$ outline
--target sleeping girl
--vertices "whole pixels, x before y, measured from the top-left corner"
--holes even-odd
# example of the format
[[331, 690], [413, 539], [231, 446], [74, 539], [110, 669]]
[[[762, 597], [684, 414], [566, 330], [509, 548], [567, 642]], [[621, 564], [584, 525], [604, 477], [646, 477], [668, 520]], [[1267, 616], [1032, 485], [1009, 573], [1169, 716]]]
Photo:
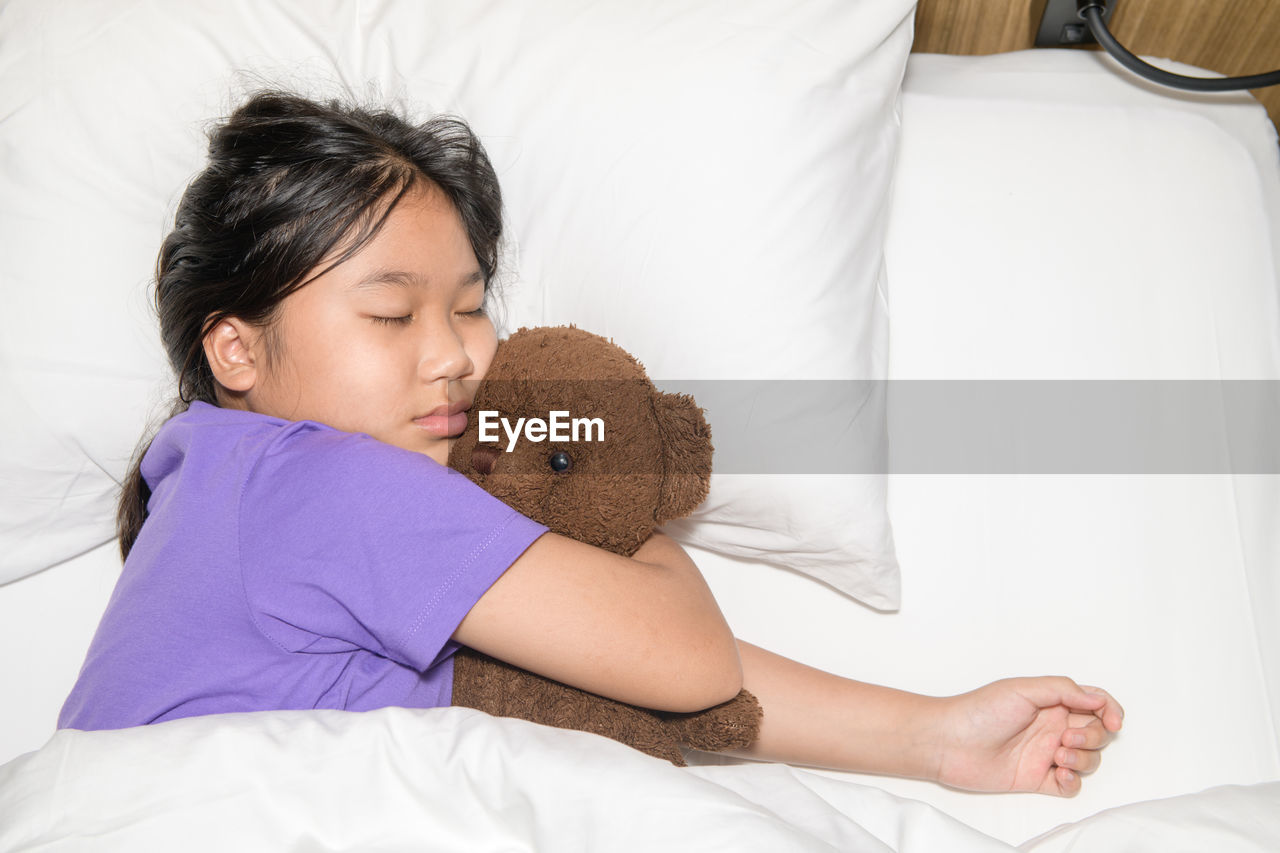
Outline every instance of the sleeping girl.
[[554, 534], [445, 468], [450, 441], [467, 427], [470, 403], [498, 345], [488, 308], [502, 233], [498, 179], [480, 143], [464, 122], [439, 117], [418, 126], [391, 112], [267, 91], [254, 95], [211, 133], [208, 165], [188, 186], [157, 260], [156, 297], [161, 337], [179, 386], [173, 414], [138, 454], [121, 498], [118, 525], [125, 567], [59, 721], [60, 728], [116, 729], [194, 715], [278, 709], [448, 706], [454, 653], [459, 644], [584, 690], [657, 710], [694, 711], [731, 699], [745, 686], [760, 699], [765, 719], [749, 757], [925, 779], [972, 790], [1075, 794], [1121, 722], [1123, 710], [1105, 691], [1061, 677], [1009, 678], [951, 698], [916, 695], [825, 673], [735, 639], [697, 568], [680, 546], [658, 531], [630, 559]]

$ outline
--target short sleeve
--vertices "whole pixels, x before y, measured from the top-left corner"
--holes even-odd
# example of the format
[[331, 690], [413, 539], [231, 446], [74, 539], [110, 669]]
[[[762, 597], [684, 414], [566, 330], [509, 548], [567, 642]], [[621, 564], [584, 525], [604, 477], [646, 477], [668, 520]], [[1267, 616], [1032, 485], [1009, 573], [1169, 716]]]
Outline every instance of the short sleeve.
[[473, 604], [546, 528], [511, 509], [464, 477], [423, 455], [393, 447], [366, 436], [340, 432], [317, 424], [301, 422], [285, 427], [266, 448], [245, 479], [239, 511], [239, 557], [247, 604], [262, 633], [289, 652], [330, 653], [364, 649], [421, 671], [430, 667]]

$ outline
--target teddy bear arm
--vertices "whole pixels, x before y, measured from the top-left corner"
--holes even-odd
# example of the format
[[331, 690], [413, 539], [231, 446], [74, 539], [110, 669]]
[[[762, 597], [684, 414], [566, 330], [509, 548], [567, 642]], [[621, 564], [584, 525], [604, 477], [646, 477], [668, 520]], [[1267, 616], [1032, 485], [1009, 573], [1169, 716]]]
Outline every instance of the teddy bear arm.
[[674, 732], [674, 738], [681, 744], [695, 749], [712, 752], [746, 748], [756, 741], [759, 733], [764, 711], [755, 696], [744, 689], [735, 698], [706, 710], [688, 714], [663, 714], [663, 719]]
[[585, 731], [610, 738], [681, 767], [686, 764], [672, 729], [653, 712], [583, 691], [524, 670], [463, 647], [454, 656], [453, 704], [476, 709], [494, 716], [511, 717], [555, 727]]

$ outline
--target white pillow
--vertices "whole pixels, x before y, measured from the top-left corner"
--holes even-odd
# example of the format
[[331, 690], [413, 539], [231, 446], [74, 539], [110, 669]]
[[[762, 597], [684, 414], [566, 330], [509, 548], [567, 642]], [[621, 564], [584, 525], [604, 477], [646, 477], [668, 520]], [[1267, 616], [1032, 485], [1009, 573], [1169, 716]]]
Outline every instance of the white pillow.
[[[1, 472], [7, 486], [0, 507], [0, 582], [40, 569], [111, 538], [115, 487], [144, 428], [162, 414], [170, 391], [148, 301], [154, 256], [184, 185], [204, 164], [204, 129], [260, 83], [402, 103], [418, 118], [444, 111], [465, 117], [485, 142], [503, 184], [508, 212], [507, 326], [570, 323], [610, 336], [639, 357], [656, 380], [880, 379], [887, 373], [881, 248], [887, 192], [898, 138], [897, 97], [910, 41], [914, 2], [626, 2], [463, 3], [403, 1], [318, 4], [304, 0], [150, 3], [13, 0], [0, 17], [0, 145], [0, 250], [5, 259], [5, 310], [0, 314]], [[885, 506], [884, 477], [751, 476], [718, 476], [704, 509], [673, 531], [690, 543], [795, 566], [877, 606], [896, 604], [897, 570]], [[861, 410], [864, 434], [883, 436], [883, 411]], [[713, 430], [724, 437], [735, 427], [712, 414]]]

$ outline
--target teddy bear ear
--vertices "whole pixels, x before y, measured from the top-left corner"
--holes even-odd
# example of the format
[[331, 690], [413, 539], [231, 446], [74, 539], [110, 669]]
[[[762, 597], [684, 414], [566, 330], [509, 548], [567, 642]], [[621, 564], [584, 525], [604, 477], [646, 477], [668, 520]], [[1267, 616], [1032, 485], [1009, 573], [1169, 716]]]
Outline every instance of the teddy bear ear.
[[657, 522], [661, 523], [688, 515], [706, 498], [711, 474], [713, 449], [709, 427], [702, 410], [689, 395], [655, 392], [653, 401], [664, 449], [665, 464]]

